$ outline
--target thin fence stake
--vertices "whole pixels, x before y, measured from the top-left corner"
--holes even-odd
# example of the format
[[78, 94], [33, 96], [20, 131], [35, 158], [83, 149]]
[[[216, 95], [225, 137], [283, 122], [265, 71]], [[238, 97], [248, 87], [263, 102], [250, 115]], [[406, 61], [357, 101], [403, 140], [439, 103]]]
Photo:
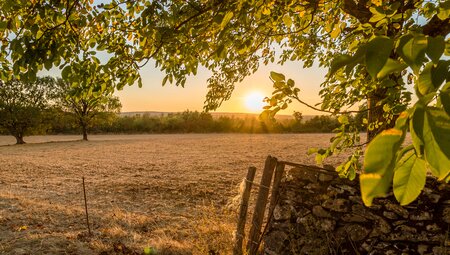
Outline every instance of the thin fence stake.
[[[249, 255], [254, 255], [257, 253], [259, 246], [259, 241], [261, 233], [261, 228], [263, 221], [269, 193], [269, 189], [260, 189], [258, 195], [255, 206], [249, 238], [247, 245], [247, 250], [249, 251]], [[261, 178], [261, 186], [269, 187], [272, 180], [272, 176], [277, 162], [276, 158], [268, 156], [265, 163], [264, 171]]]
[[236, 234], [236, 238], [234, 247], [233, 251], [233, 255], [242, 255], [242, 246], [245, 233], [245, 226], [247, 213], [248, 209], [249, 199], [254, 178], [256, 171], [256, 167], [249, 167], [246, 177], [244, 181], [244, 188], [241, 201], [238, 220]]
[[87, 201], [85, 187], [85, 179], [83, 175], [82, 179], [83, 191], [84, 195], [85, 211], [86, 217], [86, 221], [88, 229], [89, 236], [90, 234], [91, 236], [91, 231], [89, 221], [88, 210], [87, 205]]

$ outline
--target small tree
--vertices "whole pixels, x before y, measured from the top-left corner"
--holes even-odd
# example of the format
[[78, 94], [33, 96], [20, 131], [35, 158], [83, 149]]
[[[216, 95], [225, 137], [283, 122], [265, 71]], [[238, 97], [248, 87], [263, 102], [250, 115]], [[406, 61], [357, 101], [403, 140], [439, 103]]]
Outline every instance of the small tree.
[[24, 82], [17, 80], [13, 80], [6, 82], [0, 81], [0, 126], [16, 138], [16, 144], [25, 144], [23, 137], [28, 134], [34, 129], [43, 124], [43, 111], [49, 107], [49, 94], [54, 80], [50, 77], [46, 77], [40, 78], [33, 82]]
[[61, 79], [57, 79], [57, 88], [55, 91], [55, 96], [57, 103], [62, 109], [64, 111], [72, 113], [82, 131], [83, 140], [88, 141], [88, 131], [95, 120], [102, 113], [120, 113], [121, 105], [119, 98], [106, 91], [100, 91], [96, 92], [90, 91], [86, 93], [79, 93], [80, 87], [74, 87], [69, 83]]

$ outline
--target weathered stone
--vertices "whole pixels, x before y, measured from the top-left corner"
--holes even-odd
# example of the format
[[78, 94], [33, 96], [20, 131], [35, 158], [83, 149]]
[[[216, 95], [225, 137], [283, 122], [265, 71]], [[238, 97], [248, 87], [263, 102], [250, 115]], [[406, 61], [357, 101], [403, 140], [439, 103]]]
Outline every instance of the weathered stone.
[[[331, 172], [337, 173], [335, 171], [335, 167], [333, 165], [325, 164], [323, 166], [324, 170], [325, 169]], [[336, 177], [338, 176], [336, 173]]]
[[438, 203], [441, 197], [441, 195], [433, 193], [429, 194], [427, 196], [432, 203]]
[[316, 217], [325, 218], [332, 218], [331, 214], [322, 207], [323, 206], [317, 205], [312, 208], [312, 212]]
[[349, 208], [348, 209], [349, 202], [348, 200], [340, 198], [332, 200], [326, 200], [322, 205], [323, 207], [333, 211], [340, 212], [348, 212]]
[[442, 216], [442, 220], [447, 223], [450, 224], [450, 207], [445, 207], [443, 210]]
[[307, 242], [298, 252], [298, 254], [318, 255], [320, 255], [327, 254], [328, 250], [328, 247], [325, 245], [323, 245], [323, 242]]
[[354, 188], [348, 185], [342, 184], [344, 185], [336, 185], [336, 187], [340, 189], [348, 192], [352, 195], [355, 195], [358, 191]]
[[363, 223], [368, 221], [367, 219], [362, 216], [354, 214], [345, 214], [341, 217], [341, 221], [342, 220], [346, 222], [354, 222]]
[[431, 220], [432, 218], [432, 214], [430, 212], [424, 211], [420, 211], [422, 212], [417, 212], [413, 214], [410, 215], [410, 220], [418, 221]]
[[328, 186], [327, 191], [333, 195], [338, 194], [343, 194], [344, 192], [343, 190], [332, 186]]
[[297, 223], [298, 223], [307, 231], [315, 231], [316, 229], [316, 219], [310, 214], [309, 214], [304, 217], [298, 218], [297, 219]]
[[383, 253], [386, 255], [398, 255], [398, 252], [395, 250], [388, 250]]
[[340, 227], [336, 232], [336, 237], [340, 238], [340, 240], [347, 240], [349, 239], [355, 242], [358, 242], [364, 239], [370, 233], [371, 229], [366, 228], [358, 224], [351, 224]]
[[389, 219], [393, 220], [398, 219], [398, 217], [396, 213], [389, 211], [384, 211], [383, 214], [383, 216]]
[[375, 200], [373, 204], [369, 207], [371, 210], [378, 210], [382, 209], [382, 206], [379, 204], [377, 204], [377, 200]]
[[265, 240], [265, 245], [266, 247], [270, 247], [270, 251], [274, 254], [282, 254], [283, 251], [285, 247], [284, 246], [284, 241], [288, 239], [288, 235], [284, 232], [282, 231], [273, 231], [266, 235]]
[[395, 231], [398, 231], [403, 233], [406, 232], [413, 233], [417, 233], [417, 229], [413, 227], [405, 225], [398, 225], [400, 226], [395, 227]]
[[409, 221], [405, 220], [397, 220], [399, 221], [395, 221], [395, 222], [391, 224], [394, 226], [402, 225], [407, 223]]
[[12, 253], [12, 254], [19, 255], [24, 255], [29, 254], [27, 251], [21, 248], [17, 248], [13, 250]]
[[435, 248], [434, 246], [432, 250], [433, 254], [444, 254], [448, 252], [448, 248], [447, 247], [437, 246]]
[[310, 183], [308, 184], [307, 184], [304, 188], [308, 190], [309, 191], [316, 191], [321, 189], [323, 187], [318, 183]]
[[375, 219], [374, 229], [371, 234], [371, 237], [381, 234], [385, 234], [390, 233], [391, 229], [391, 227], [383, 218], [378, 216], [376, 220]]
[[291, 207], [289, 206], [282, 206], [276, 205], [274, 209], [273, 214], [274, 219], [278, 221], [281, 220], [285, 220], [290, 219], [291, 215]]
[[354, 203], [360, 204], [362, 205], [363, 203], [362, 198], [359, 196], [349, 196], [349, 200]]
[[[283, 214], [279, 211], [275, 212], [277, 220], [270, 221], [269, 233], [265, 238], [267, 249], [266, 255], [283, 254], [289, 255], [298, 254], [329, 254], [335, 245], [339, 254], [352, 254], [356, 252], [363, 254], [443, 254], [439, 247], [450, 246], [450, 241], [444, 243], [446, 231], [442, 224], [450, 223], [450, 184], [440, 185], [440, 192], [436, 188], [439, 184], [435, 180], [430, 182], [428, 177], [426, 188], [415, 202], [403, 207], [398, 204], [392, 194], [385, 198], [378, 198], [374, 200], [374, 206], [370, 207], [364, 206], [358, 191], [359, 183], [337, 178], [328, 178], [322, 173], [308, 169], [304, 171], [297, 171], [288, 183], [283, 183], [282, 194], [277, 210], [286, 210], [290, 213]], [[349, 245], [350, 240], [356, 249]], [[276, 244], [277, 248], [269, 247]], [[297, 223], [291, 221], [293, 217]]]
[[373, 249], [372, 245], [367, 242], [367, 239], [366, 242], [365, 242], [360, 246], [367, 252], [373, 251], [371, 250]]
[[318, 222], [317, 228], [321, 230], [326, 232], [330, 232], [334, 230], [336, 225], [336, 221], [335, 221], [331, 219], [327, 219], [323, 218], [324, 219], [320, 219], [319, 224]]
[[434, 191], [431, 189], [427, 187], [425, 187], [422, 189], [422, 193], [426, 195], [432, 194]]
[[320, 173], [318, 177], [319, 181], [323, 182], [327, 182], [332, 181], [335, 177], [331, 175], [322, 173]]
[[292, 228], [292, 223], [291, 223], [288, 221], [275, 221], [271, 223], [271, 228], [275, 230], [288, 231], [289, 231], [290, 228]]
[[430, 232], [440, 232], [441, 230], [441, 229], [435, 222], [434, 224], [428, 225], [426, 226], [426, 230]]
[[419, 243], [417, 250], [417, 252], [421, 255], [423, 255], [427, 253], [428, 251], [429, 246], [428, 245], [420, 244]]
[[309, 182], [317, 182], [318, 176], [317, 178], [317, 173], [310, 169], [300, 168], [292, 168], [289, 172], [289, 174], [299, 179], [308, 181]]
[[300, 208], [296, 208], [296, 216], [301, 218], [302, 217], [303, 217], [311, 213], [312, 212], [308, 209], [304, 207], [298, 207]]
[[404, 218], [408, 218], [409, 214], [409, 212], [404, 208], [397, 204], [392, 203], [388, 202], [385, 206], [387, 210], [393, 211], [394, 212], [400, 216]]

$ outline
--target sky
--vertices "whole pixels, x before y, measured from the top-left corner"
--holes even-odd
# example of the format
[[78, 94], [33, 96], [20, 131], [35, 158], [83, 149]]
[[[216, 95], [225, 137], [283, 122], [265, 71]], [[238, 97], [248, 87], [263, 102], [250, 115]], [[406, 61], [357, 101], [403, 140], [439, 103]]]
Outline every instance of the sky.
[[[195, 111], [202, 111], [207, 91], [207, 79], [211, 76], [211, 72], [203, 68], [199, 68], [197, 75], [188, 77], [184, 88], [168, 83], [163, 87], [161, 83], [164, 77], [164, 73], [154, 67], [154, 62], [150, 62], [140, 71], [143, 81], [143, 87], [139, 88], [137, 85], [127, 86], [122, 90], [115, 93], [120, 98], [122, 105], [122, 112], [139, 111], [151, 111], [178, 112], [188, 110]], [[271, 81], [269, 77], [271, 71], [282, 73], [288, 78], [293, 79], [301, 90], [300, 97], [305, 101], [311, 104], [315, 104], [321, 101], [318, 95], [320, 89], [320, 85], [324, 80], [326, 70], [315, 66], [303, 70], [301, 62], [289, 62], [281, 66], [276, 64], [261, 65], [256, 73], [248, 77], [242, 82], [236, 85], [232, 96], [230, 100], [224, 102], [217, 112], [243, 112], [258, 113], [262, 110], [255, 109], [258, 104], [258, 99], [266, 96], [270, 96], [273, 89]], [[279, 113], [291, 115], [294, 111], [299, 111], [306, 115], [321, 114], [297, 103], [292, 103], [289, 108]]]
[[[119, 97], [122, 104], [122, 112], [146, 111], [179, 112], [187, 110], [196, 111], [202, 111], [207, 92], [207, 79], [211, 76], [211, 72], [203, 68], [199, 68], [197, 75], [188, 77], [184, 88], [168, 83], [163, 87], [162, 82], [165, 74], [155, 67], [154, 62], [150, 61], [140, 71], [143, 83], [142, 89], [135, 85], [125, 87], [120, 91], [118, 91], [114, 94]], [[303, 63], [296, 61], [294, 62], [286, 62], [283, 66], [272, 63], [266, 66], [262, 62], [257, 72], [246, 78], [243, 82], [236, 84], [235, 89], [230, 100], [224, 102], [216, 111], [221, 112], [260, 113], [264, 104], [261, 102], [263, 97], [270, 96], [273, 90], [271, 81], [269, 77], [271, 71], [282, 73], [288, 78], [292, 78], [300, 89], [300, 98], [304, 101], [313, 105], [321, 101], [318, 95], [320, 89], [320, 85], [325, 79], [326, 70], [317, 66], [303, 70]], [[290, 115], [295, 111], [299, 111], [306, 115], [320, 115], [321, 113], [310, 109], [298, 103], [293, 103], [286, 109], [278, 113]], [[58, 69], [54, 68], [49, 72], [42, 72], [55, 76], [60, 76]], [[107, 0], [94, 0], [94, 5], [111, 2]]]

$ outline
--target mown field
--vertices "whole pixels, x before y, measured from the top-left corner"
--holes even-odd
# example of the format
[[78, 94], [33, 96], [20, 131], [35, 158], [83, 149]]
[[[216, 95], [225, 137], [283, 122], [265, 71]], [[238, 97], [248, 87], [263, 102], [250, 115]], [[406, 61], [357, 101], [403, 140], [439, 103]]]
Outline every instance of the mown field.
[[[145, 247], [154, 246], [160, 254], [230, 254], [232, 245], [232, 233], [235, 228], [236, 205], [230, 206], [231, 199], [239, 193], [238, 187], [249, 166], [255, 166], [261, 171], [266, 156], [270, 154], [284, 160], [313, 164], [315, 158], [306, 155], [307, 147], [327, 146], [331, 134], [182, 134], [178, 135], [107, 135], [92, 136], [89, 142], [77, 141], [78, 136], [50, 136], [25, 138], [28, 144], [16, 146], [12, 137], [0, 137], [0, 254], [141, 254]], [[87, 237], [81, 179], [83, 175], [86, 179], [86, 185], [90, 218], [93, 235]], [[338, 164], [339, 158], [333, 158], [327, 163]]]

